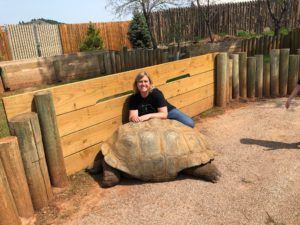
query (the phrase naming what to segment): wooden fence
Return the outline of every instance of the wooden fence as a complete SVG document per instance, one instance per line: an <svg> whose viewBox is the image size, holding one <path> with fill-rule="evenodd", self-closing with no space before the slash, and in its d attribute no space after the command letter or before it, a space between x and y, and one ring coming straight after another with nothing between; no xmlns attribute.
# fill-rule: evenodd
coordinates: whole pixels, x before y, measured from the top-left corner
<svg viewBox="0 0 300 225"><path fill-rule="evenodd" d="M105 48L111 50L119 50L123 47L126 46L131 49L131 44L127 37L128 29L130 21L126 21L124 22L98 23L94 23L95 28L100 31L100 35L103 39ZM65 24L59 25L60 32L63 49L64 54L79 52L80 43L82 43L86 35L87 28L89 24L87 23L85 24Z"/></svg>
<svg viewBox="0 0 300 225"><path fill-rule="evenodd" d="M289 48L291 53L292 54L296 54L298 49L300 48L300 28L292 30L287 34L289 35L270 36L266 36L258 38L246 39L242 41L241 46L242 51L248 52L248 56L252 56L256 54L262 54L267 55L271 49L282 48Z"/></svg>
<svg viewBox="0 0 300 225"><path fill-rule="evenodd" d="M146 71L152 76L155 86L162 90L169 101L190 116L194 116L205 110L213 107L214 93L214 62L215 54L209 54L153 66L112 75L46 89L51 92L53 97L58 127L67 174L71 174L84 168L91 164L99 151L101 142L111 135L114 130L122 123L122 113L125 101L128 96L128 91L132 91L132 83L137 73L142 71ZM30 92L22 94L3 98L6 114L8 121L20 114L32 111L33 97L38 92ZM179 80L168 82L166 81L187 73L189 76ZM119 94L124 94L120 97L111 97Z"/></svg>
<svg viewBox="0 0 300 225"><path fill-rule="evenodd" d="M273 27L271 18L267 10L266 1L252 1L248 2L232 3L211 5L210 14L210 19L212 32L216 34L220 33L224 33L232 35L236 35L237 31L241 30L259 33L263 32L265 27ZM154 35L158 43L168 43L174 41L174 32L180 31L179 35L181 36L182 40L191 40L196 37L208 37L208 30L205 24L204 18L200 11L197 7L189 7L187 8L174 8L156 12L151 15L151 19L153 26ZM287 13L285 13L283 20L283 26L294 28L300 25L300 4L299 0L289 0L288 5ZM273 3L272 8L276 13L277 17L279 13L280 5ZM206 13L206 6L203 6L203 8Z"/></svg>
<svg viewBox="0 0 300 225"><path fill-rule="evenodd" d="M7 33L5 32L4 31L4 27L1 27L0 25L0 61L3 60L12 60L12 56L10 50L8 39Z"/></svg>

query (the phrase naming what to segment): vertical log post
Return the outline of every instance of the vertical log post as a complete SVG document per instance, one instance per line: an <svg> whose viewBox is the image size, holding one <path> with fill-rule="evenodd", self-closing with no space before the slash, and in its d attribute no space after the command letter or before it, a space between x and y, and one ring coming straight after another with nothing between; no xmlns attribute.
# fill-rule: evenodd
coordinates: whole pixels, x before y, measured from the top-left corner
<svg viewBox="0 0 300 225"><path fill-rule="evenodd" d="M290 55L289 58L289 64L288 81L288 94L292 94L291 93L296 85L298 80L300 71L299 70L299 61L300 56L298 55Z"/></svg>
<svg viewBox="0 0 300 225"><path fill-rule="evenodd" d="M263 96L266 97L270 97L270 63L265 63L263 67Z"/></svg>
<svg viewBox="0 0 300 225"><path fill-rule="evenodd" d="M256 74L256 58L254 57L248 57L247 60L247 97L253 99L255 98L255 92Z"/></svg>
<svg viewBox="0 0 300 225"><path fill-rule="evenodd" d="M279 60L280 50L278 49L272 49L270 53L271 60L270 71L270 91L271 97L278 97L279 95Z"/></svg>
<svg viewBox="0 0 300 225"><path fill-rule="evenodd" d="M4 167L1 160L0 161L0 225L17 225L21 224L20 218L18 216L17 208L16 208L12 194L10 190L9 184L5 172Z"/></svg>
<svg viewBox="0 0 300 225"><path fill-rule="evenodd" d="M242 52L240 53L239 54L239 80L240 88L239 86L240 93L240 97L245 98L247 98L247 54L246 52Z"/></svg>
<svg viewBox="0 0 300 225"><path fill-rule="evenodd" d="M104 60L105 70L107 75L112 73L112 66L111 61L110 54L111 53L108 52L104 53Z"/></svg>
<svg viewBox="0 0 300 225"><path fill-rule="evenodd" d="M0 162L1 160L5 171L10 188L19 216L27 218L33 216L34 212L29 190L28 184L26 178L22 160L19 149L17 137L11 136L5 137L0 139Z"/></svg>
<svg viewBox="0 0 300 225"><path fill-rule="evenodd" d="M10 130L13 135L17 136L21 154L22 159L29 188L34 209L38 210L48 205L48 202L53 198L45 157L40 128L37 114L32 112L28 113L24 113L12 118L9 122Z"/></svg>
<svg viewBox="0 0 300 225"><path fill-rule="evenodd" d="M227 77L228 83L226 88L227 90L226 89L227 93L227 103L229 103L232 99L232 59L228 59L227 73Z"/></svg>
<svg viewBox="0 0 300 225"><path fill-rule="evenodd" d="M232 57L232 73L233 79L232 77L233 94L233 98L235 99L239 98L239 55L237 54L233 54Z"/></svg>
<svg viewBox="0 0 300 225"><path fill-rule="evenodd" d="M112 73L116 73L116 64L115 53L116 52L112 51L110 53L110 59L111 65Z"/></svg>
<svg viewBox="0 0 300 225"><path fill-rule="evenodd" d="M287 95L288 78L289 64L289 55L290 49L280 49L280 54L279 71L279 93L281 97Z"/></svg>
<svg viewBox="0 0 300 225"><path fill-rule="evenodd" d="M256 97L261 98L263 97L263 55L258 55L254 56L256 57Z"/></svg>
<svg viewBox="0 0 300 225"><path fill-rule="evenodd" d="M53 186L58 187L64 187L68 185L68 179L65 166L64 164L64 160L61 146L60 137L57 125L56 116L52 95L49 91L42 91L34 94L34 101L39 120L44 147L45 155L51 182Z"/></svg>
<svg viewBox="0 0 300 225"><path fill-rule="evenodd" d="M217 80L216 101L216 105L220 107L225 107L226 105L226 94L227 68L227 64L228 57L227 53L219 53L217 57Z"/></svg>
<svg viewBox="0 0 300 225"><path fill-rule="evenodd" d="M168 62L168 52L164 50L162 53L162 63L164 63Z"/></svg>

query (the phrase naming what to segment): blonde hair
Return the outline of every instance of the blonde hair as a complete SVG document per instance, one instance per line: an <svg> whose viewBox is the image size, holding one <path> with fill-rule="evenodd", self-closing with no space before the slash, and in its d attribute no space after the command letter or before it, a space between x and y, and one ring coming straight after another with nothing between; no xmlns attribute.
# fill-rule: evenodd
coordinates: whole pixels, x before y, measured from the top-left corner
<svg viewBox="0 0 300 225"><path fill-rule="evenodd" d="M150 86L150 92L152 91L153 87L153 83L151 78L147 72L143 71L144 72L140 72L139 75L138 73L134 81L133 86L133 90L135 94L138 93L139 93L139 91L137 87L137 82L138 84L139 80L146 76L149 80Z"/></svg>

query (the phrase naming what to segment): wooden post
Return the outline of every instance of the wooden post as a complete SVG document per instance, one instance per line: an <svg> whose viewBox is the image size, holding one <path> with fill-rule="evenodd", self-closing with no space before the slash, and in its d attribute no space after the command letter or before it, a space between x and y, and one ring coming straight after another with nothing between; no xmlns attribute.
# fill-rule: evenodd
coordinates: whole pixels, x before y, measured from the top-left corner
<svg viewBox="0 0 300 225"><path fill-rule="evenodd" d="M127 47L123 47L123 51L124 61L125 71L129 70L128 59L128 51Z"/></svg>
<svg viewBox="0 0 300 225"><path fill-rule="evenodd" d="M227 72L227 64L228 57L227 53L219 53L217 57L217 80L216 101L216 105L220 107L225 107L226 105L226 90Z"/></svg>
<svg viewBox="0 0 300 225"><path fill-rule="evenodd" d="M265 63L263 67L263 93L264 97L270 97L270 63Z"/></svg>
<svg viewBox="0 0 300 225"><path fill-rule="evenodd" d="M242 52L240 53L239 54L239 75L240 93L240 97L245 98L247 98L247 53L243 52Z"/></svg>
<svg viewBox="0 0 300 225"><path fill-rule="evenodd" d="M107 75L112 73L112 68L110 54L111 53L107 52L104 54L104 60L105 70Z"/></svg>
<svg viewBox="0 0 300 225"><path fill-rule="evenodd" d="M255 93L256 69L256 58L254 57L248 57L247 60L247 97L253 99L255 98Z"/></svg>
<svg viewBox="0 0 300 225"><path fill-rule="evenodd" d="M255 56L256 58L256 87L255 92L256 90L256 97L261 98L263 97L263 55L257 55Z"/></svg>
<svg viewBox="0 0 300 225"><path fill-rule="evenodd" d="M111 65L112 73L116 73L116 65L115 52L114 51L110 51L110 59Z"/></svg>
<svg viewBox="0 0 300 225"><path fill-rule="evenodd" d="M121 72L121 63L120 54L121 53L117 52L115 54L116 67L116 71L117 73Z"/></svg>
<svg viewBox="0 0 300 225"><path fill-rule="evenodd" d="M34 101L39 120L44 147L45 155L51 182L53 186L58 187L64 187L68 185L68 179L65 166L64 164L64 160L61 146L60 137L57 125L56 116L53 100L51 92L47 91L40 91L34 95Z"/></svg>
<svg viewBox="0 0 300 225"><path fill-rule="evenodd" d="M48 205L48 203L53 197L45 158L44 153L40 128L37 114L32 112L24 113L12 118L9 122L10 130L12 134L18 137L18 141L21 153L22 159L29 188L34 209L38 210Z"/></svg>
<svg viewBox="0 0 300 225"><path fill-rule="evenodd" d="M300 56L298 55L290 55L289 58L289 64L288 81L288 94L292 94L291 93L296 85L297 85L297 83L300 71L299 70L299 60Z"/></svg>
<svg viewBox="0 0 300 225"><path fill-rule="evenodd" d="M289 55L290 49L280 49L280 55L279 72L279 92L280 96L286 96L287 94L288 74L289 68L288 70L289 64Z"/></svg>
<svg viewBox="0 0 300 225"><path fill-rule="evenodd" d="M165 49L162 53L162 63L164 63L168 62L168 51L165 51Z"/></svg>
<svg viewBox="0 0 300 225"><path fill-rule="evenodd" d="M271 97L278 97L279 93L279 60L280 50L278 49L272 49L270 53L271 60L270 71L270 88Z"/></svg>
<svg viewBox="0 0 300 225"><path fill-rule="evenodd" d="M234 99L239 98L239 55L237 54L233 54L232 57L233 62L232 65L232 73L233 79L232 83L233 81L232 87L233 85L233 97Z"/></svg>
<svg viewBox="0 0 300 225"><path fill-rule="evenodd" d="M232 99L232 59L228 59L227 72L227 82L228 84L226 85L227 99L227 103L229 103Z"/></svg>
<svg viewBox="0 0 300 225"><path fill-rule="evenodd" d="M5 171L10 188L19 216L27 218L33 216L34 212L29 190L28 184L26 178L22 160L21 157L17 137L12 136L8 136L0 139L0 162L1 160Z"/></svg>
<svg viewBox="0 0 300 225"><path fill-rule="evenodd" d="M0 225L17 225L21 224L21 222L18 216L17 208L16 208L12 194L10 190L10 189L6 174L1 160L0 161Z"/></svg>

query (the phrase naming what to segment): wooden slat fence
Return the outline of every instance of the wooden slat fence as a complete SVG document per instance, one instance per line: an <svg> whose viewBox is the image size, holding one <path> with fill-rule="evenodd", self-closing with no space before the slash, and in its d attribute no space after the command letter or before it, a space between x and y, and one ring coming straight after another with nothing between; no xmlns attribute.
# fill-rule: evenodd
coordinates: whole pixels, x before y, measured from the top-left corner
<svg viewBox="0 0 300 225"><path fill-rule="evenodd" d="M270 36L266 36L258 38L246 39L242 41L241 46L241 50L245 52L247 52L248 56L252 56L256 54L261 54L268 55L270 50L272 49L279 48L289 48L291 53L292 54L296 54L298 49L300 48L300 28L292 30L287 34L289 35Z"/></svg>
<svg viewBox="0 0 300 225"><path fill-rule="evenodd" d="M231 3L223 4L211 5L210 18L212 31L216 34L223 33L234 35L240 30L253 32L257 33L261 33L266 26L272 28L272 23L265 1L252 1L250 2ZM197 7L189 7L187 8L174 8L156 12L151 15L151 20L154 28L153 29L154 35L158 43L169 43L172 38L172 32L174 31L174 27L185 27L181 34L183 40L190 40L196 37L208 37L208 30L205 25L204 18ZM288 4L288 9L283 20L283 26L291 28L297 28L300 24L300 11L299 0L290 0ZM272 7L278 16L280 5L273 3ZM204 11L206 6L203 6Z"/></svg>
<svg viewBox="0 0 300 225"><path fill-rule="evenodd" d="M94 159L99 150L101 142L111 135L114 130L122 123L122 113L125 101L128 96L128 92L132 90L132 83L137 73L142 71L146 71L152 76L155 86L161 89L169 101L190 116L194 116L209 108L213 107L214 91L214 66L215 54L208 54L201 56L195 57L177 61L116 74L104 77L79 82L55 87L47 89L51 92L53 96L59 131L60 135L67 173L71 174L88 166ZM22 94L3 98L6 113L8 120L17 115L22 113L31 111L34 92L30 92ZM189 74L189 77L170 82L168 80L184 74ZM119 94L121 93L127 93L122 96L103 101L99 101Z"/></svg>
<svg viewBox="0 0 300 225"><path fill-rule="evenodd" d="M0 26L0 62L1 60L5 61L13 59L12 58L12 56L10 50L8 39L7 33L3 30L6 28Z"/></svg>
<svg viewBox="0 0 300 225"><path fill-rule="evenodd" d="M118 50L125 46L131 49L131 45L127 37L128 28L130 21L125 21L123 22L99 23L93 23L96 29L98 29L103 40L105 48L111 50ZM63 24L59 25L63 50L65 54L78 52L79 50L80 43L82 43L86 35L86 33L89 23L83 24Z"/></svg>

